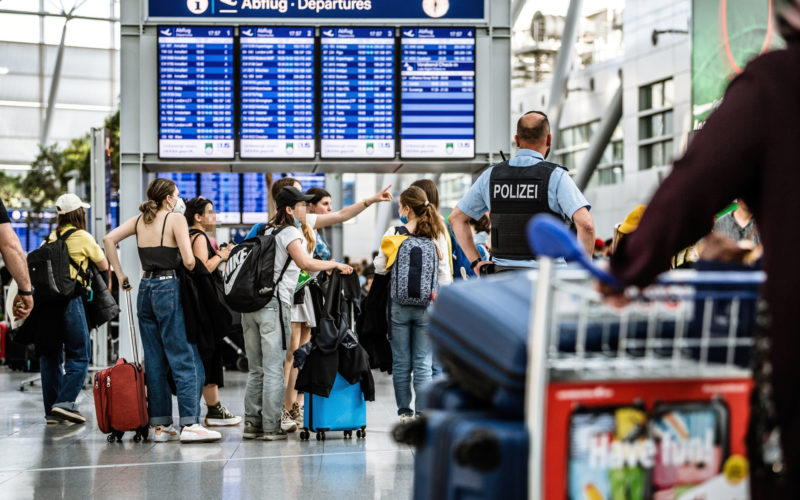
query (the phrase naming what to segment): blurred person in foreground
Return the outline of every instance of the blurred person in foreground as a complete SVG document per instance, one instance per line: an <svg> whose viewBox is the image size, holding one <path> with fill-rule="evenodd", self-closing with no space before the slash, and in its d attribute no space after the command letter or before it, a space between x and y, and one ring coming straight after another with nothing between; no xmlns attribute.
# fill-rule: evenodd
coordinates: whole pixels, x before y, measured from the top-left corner
<svg viewBox="0 0 800 500"><path fill-rule="evenodd" d="M18 292L13 302L14 306L11 314L15 320L21 320L29 317L34 305L33 292L28 271L26 256L19 239L12 227L10 218L3 202L0 199L0 250L5 266L18 285Z"/></svg>
<svg viewBox="0 0 800 500"><path fill-rule="evenodd" d="M768 277L762 291L768 305L771 319L768 377L772 386L775 414L783 455L782 464L771 468L754 466L762 459L751 446L751 498L795 498L800 488L800 401L793 391L800 383L800 342L796 312L800 306L800 296L793 292L800 278L800 260L796 256L800 235L787 227L787 215L800 210L797 188L800 184L800 170L793 166L800 151L800 91L800 5L791 0L777 0L776 5L777 25L787 44L787 49L769 52L754 59L729 85L721 105L710 117L651 200L636 232L625 238L616 249L611 261L611 270L618 279L628 285L645 286L653 282L657 274L669 268L671 256L706 235L712 228L713 217L734 197L744 199L753 212L764 247L763 265ZM612 297L619 292L604 287L604 293ZM770 471L783 470L779 476ZM749 445L759 441L750 439Z"/></svg>

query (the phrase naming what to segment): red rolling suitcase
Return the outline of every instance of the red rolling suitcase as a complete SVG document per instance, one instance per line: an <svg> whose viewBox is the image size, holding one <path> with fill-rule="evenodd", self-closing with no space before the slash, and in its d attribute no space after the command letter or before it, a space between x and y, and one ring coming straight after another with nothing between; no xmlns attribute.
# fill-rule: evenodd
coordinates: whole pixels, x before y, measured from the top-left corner
<svg viewBox="0 0 800 500"><path fill-rule="evenodd" d="M130 333L134 359L132 364L120 357L115 365L95 374L93 388L97 422L101 432L108 434L108 442L121 441L124 432L135 431L134 441L138 442L148 437L148 416L144 372L143 367L139 360L130 293L130 289L126 289L125 294L127 305Z"/></svg>

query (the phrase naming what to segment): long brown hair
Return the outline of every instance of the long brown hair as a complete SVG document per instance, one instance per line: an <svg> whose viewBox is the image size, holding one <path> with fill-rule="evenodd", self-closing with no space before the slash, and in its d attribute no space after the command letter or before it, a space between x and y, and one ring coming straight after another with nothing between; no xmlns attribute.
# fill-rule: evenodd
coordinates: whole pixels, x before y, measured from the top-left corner
<svg viewBox="0 0 800 500"><path fill-rule="evenodd" d="M60 233L65 226L70 225L81 230L86 230L85 212L83 208L79 206L79 208L65 214L57 214L57 226L56 231Z"/></svg>
<svg viewBox="0 0 800 500"><path fill-rule="evenodd" d="M438 189L436 185L432 180L428 179L419 179L410 185L421 188L425 193L429 202L434 205L437 210L439 209L439 200Z"/></svg>
<svg viewBox="0 0 800 500"><path fill-rule="evenodd" d="M173 193L176 188L176 184L172 180L164 178L155 178L149 185L147 191L148 200L139 206L140 211L145 224L150 224L155 220L156 215L164 200Z"/></svg>
<svg viewBox="0 0 800 500"><path fill-rule="evenodd" d="M447 231L433 203L429 202L424 190L416 186L412 186L403 191L400 197L400 203L413 211L417 218L415 234L435 240Z"/></svg>

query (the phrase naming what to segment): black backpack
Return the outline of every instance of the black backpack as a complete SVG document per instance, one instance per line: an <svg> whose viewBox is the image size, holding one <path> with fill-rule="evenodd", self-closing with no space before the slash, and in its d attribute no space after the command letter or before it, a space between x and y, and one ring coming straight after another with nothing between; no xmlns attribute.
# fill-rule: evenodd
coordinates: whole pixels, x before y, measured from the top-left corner
<svg viewBox="0 0 800 500"><path fill-rule="evenodd" d="M36 292L36 300L55 301L69 299L76 296L77 286L77 281L71 277L70 267L74 267L83 278L85 283L91 283L86 274L76 262L70 257L66 241L78 229L71 229L59 235L53 242L47 241L39 248L28 253L27 260L31 282Z"/></svg>
<svg viewBox="0 0 800 500"><path fill-rule="evenodd" d="M267 234L262 234L245 240L234 248L228 259L223 276L225 300L230 308L238 312L254 312L264 307L274 296L276 289L291 261L289 256L276 281L274 277L274 269L276 250L276 237L287 225Z"/></svg>

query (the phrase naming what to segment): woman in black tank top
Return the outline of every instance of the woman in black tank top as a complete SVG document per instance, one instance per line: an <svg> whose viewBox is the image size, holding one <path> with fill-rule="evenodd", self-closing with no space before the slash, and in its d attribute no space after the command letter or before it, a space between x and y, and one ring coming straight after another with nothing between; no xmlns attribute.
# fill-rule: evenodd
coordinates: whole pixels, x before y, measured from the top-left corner
<svg viewBox="0 0 800 500"><path fill-rule="evenodd" d="M187 442L212 441L222 438L218 432L207 430L200 425L200 399L205 376L197 346L189 343L187 338L177 270L181 264L191 271L196 264L191 248L187 223L183 217L171 214L179 199L179 192L174 182L168 179L158 178L151 182L147 190L148 200L140 206L141 215L128 220L104 237L104 243L108 257L123 288L129 291L132 287L121 267L116 246L122 240L135 235L143 272L137 291L137 304L139 324L146 361L145 379L148 392L148 412L151 429L150 436L156 442L177 441ZM172 415L172 395L167 379L170 371L175 381L180 417L180 431L174 427Z"/></svg>

